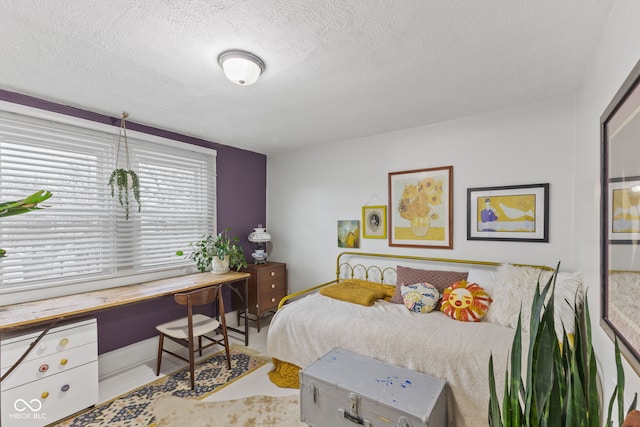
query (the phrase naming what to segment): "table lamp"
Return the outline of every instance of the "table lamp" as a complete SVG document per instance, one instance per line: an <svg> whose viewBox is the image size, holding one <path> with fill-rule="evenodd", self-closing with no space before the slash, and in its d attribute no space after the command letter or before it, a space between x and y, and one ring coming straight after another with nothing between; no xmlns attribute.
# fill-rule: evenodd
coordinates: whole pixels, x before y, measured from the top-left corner
<svg viewBox="0 0 640 427"><path fill-rule="evenodd" d="M265 228L262 228L262 224L259 224L257 228L254 228L254 231L250 233L247 240L256 244L256 250L251 254L254 259L254 264L262 264L267 262L266 242L271 241L271 237L269 233L267 233Z"/></svg>

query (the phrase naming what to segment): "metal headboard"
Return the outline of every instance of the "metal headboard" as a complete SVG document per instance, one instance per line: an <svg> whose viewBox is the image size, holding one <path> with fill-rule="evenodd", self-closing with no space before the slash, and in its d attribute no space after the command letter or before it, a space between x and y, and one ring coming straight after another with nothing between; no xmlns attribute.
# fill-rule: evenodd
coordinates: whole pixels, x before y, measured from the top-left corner
<svg viewBox="0 0 640 427"><path fill-rule="evenodd" d="M385 279L392 271L395 275L395 269L391 267L382 268L378 266L371 266L367 267L360 262L354 264L341 260L345 257L352 256L366 258L399 259L418 261L426 261L432 263L456 264L489 266L496 267L505 264L500 262L480 261L433 257L426 257L410 255L387 254L346 251L339 254L336 261L336 279L286 296L279 302L278 310L289 300L303 295L328 285L341 281L341 272L347 269L353 278L357 271L362 271L365 279L368 279L373 271L380 279L380 283L385 283ZM555 270L547 266L511 263L513 265L538 268L549 271Z"/></svg>

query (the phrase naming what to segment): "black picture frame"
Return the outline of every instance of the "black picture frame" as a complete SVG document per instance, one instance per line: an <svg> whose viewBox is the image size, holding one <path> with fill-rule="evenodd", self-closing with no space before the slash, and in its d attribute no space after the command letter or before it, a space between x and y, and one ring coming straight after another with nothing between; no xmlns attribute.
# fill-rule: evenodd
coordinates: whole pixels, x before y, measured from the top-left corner
<svg viewBox="0 0 640 427"><path fill-rule="evenodd" d="M467 240L482 240L530 242L549 242L549 183L536 184L473 188L467 189Z"/></svg>
<svg viewBox="0 0 640 427"><path fill-rule="evenodd" d="M633 231L638 227L632 226L627 234L614 232L614 220L625 214L629 220L636 221L640 219L634 212L623 212L631 207L637 208L635 201L620 206L613 200L615 188L626 190L634 186L640 179L640 165L637 161L640 149L640 62L638 61L612 99L600 118L601 157L600 172L601 201L600 210L600 241L601 327L612 340L617 340L621 352L636 372L640 374L640 323L634 315L640 310L640 306L635 299L629 298L626 293L640 287L640 259L636 255L639 234ZM618 206L624 209L617 211Z"/></svg>

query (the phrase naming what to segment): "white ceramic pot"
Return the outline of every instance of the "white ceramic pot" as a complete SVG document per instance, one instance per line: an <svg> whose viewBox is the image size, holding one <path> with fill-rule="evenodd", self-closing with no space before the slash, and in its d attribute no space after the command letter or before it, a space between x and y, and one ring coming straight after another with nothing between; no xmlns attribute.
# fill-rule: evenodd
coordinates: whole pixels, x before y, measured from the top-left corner
<svg viewBox="0 0 640 427"><path fill-rule="evenodd" d="M229 272L230 268L229 267L229 256L225 256L224 259L221 260L218 256L214 256L212 261L211 268L211 272L215 274L223 274Z"/></svg>

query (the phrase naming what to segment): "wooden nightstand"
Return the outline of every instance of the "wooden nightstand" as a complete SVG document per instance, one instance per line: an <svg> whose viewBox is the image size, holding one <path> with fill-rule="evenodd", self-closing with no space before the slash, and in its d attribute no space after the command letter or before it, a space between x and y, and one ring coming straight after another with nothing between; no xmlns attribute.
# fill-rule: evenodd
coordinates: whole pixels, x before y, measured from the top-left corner
<svg viewBox="0 0 640 427"><path fill-rule="evenodd" d="M248 297L249 303L248 311L254 317L247 320L257 320L257 331L260 332L261 322L261 318L276 311L278 304L283 297L287 295L287 277L286 264L277 262L269 262L262 264L249 264L245 271L251 274L249 281ZM238 311L239 318L242 314Z"/></svg>

